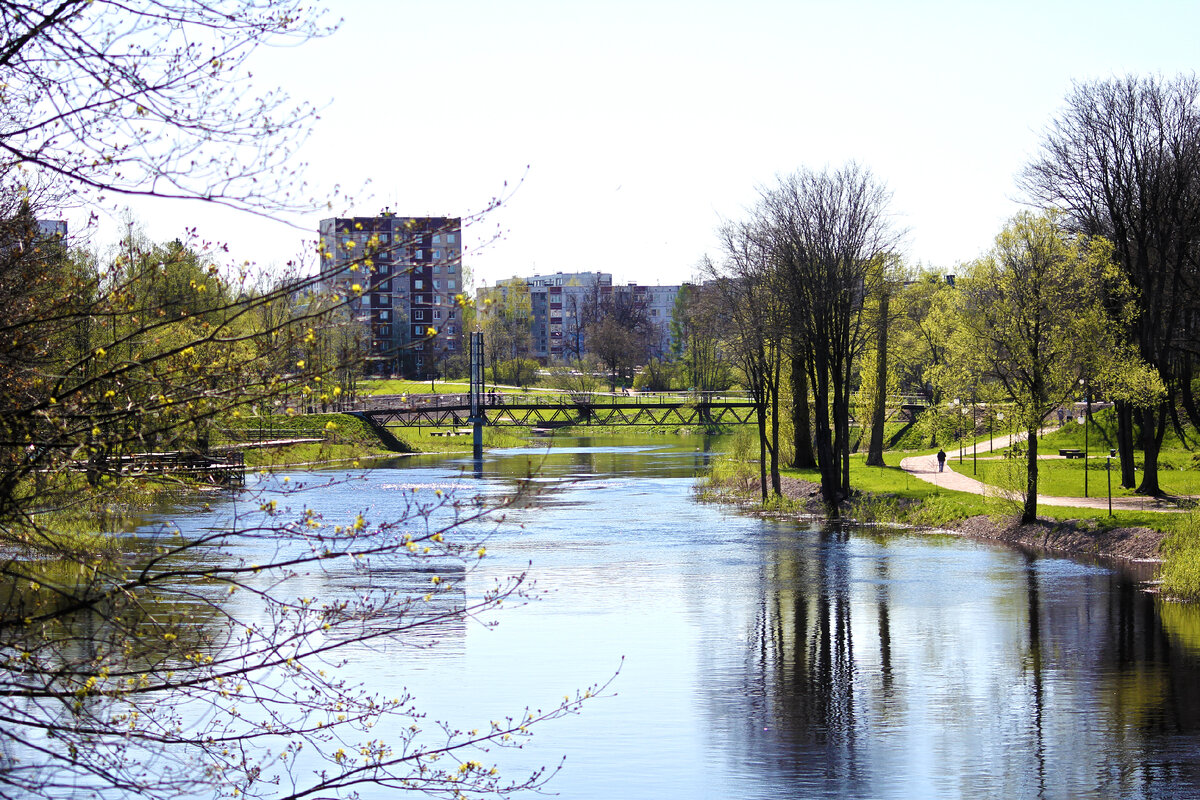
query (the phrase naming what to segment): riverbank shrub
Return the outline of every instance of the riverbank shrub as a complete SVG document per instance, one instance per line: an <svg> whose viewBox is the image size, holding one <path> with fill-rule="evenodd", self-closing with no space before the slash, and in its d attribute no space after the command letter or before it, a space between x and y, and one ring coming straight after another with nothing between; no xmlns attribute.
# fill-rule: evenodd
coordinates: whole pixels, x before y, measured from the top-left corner
<svg viewBox="0 0 1200 800"><path fill-rule="evenodd" d="M1164 562L1159 574L1162 592L1168 597L1192 601L1200 601L1200 510L1193 510L1187 514L1179 516L1173 529L1163 543L1162 548Z"/></svg>

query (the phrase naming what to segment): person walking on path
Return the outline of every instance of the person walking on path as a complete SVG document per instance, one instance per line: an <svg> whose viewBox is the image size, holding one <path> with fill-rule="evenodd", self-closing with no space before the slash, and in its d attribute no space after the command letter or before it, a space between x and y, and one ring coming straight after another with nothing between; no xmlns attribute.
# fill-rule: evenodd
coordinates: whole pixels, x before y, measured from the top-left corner
<svg viewBox="0 0 1200 800"><path fill-rule="evenodd" d="M947 456L944 450L940 449L937 454L938 467L938 471L941 472L943 471Z"/></svg>

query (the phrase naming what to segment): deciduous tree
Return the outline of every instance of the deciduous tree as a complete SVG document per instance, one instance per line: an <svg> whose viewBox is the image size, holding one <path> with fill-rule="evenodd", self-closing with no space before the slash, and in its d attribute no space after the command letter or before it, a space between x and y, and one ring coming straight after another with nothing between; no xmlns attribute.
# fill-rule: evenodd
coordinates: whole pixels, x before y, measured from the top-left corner
<svg viewBox="0 0 1200 800"><path fill-rule="evenodd" d="M356 644L403 646L435 619L464 620L524 591L521 574L470 596L461 583L483 555L489 510L469 498L415 497L392 519L326 519L268 482L224 525L186 536L168 525L127 539L113 534L111 518L163 486L186 492L186 479L138 475L131 458L166 444L184 453L200 447L200 431L291 399L290 411L338 395L337 374L357 356L320 351L323 323L371 287L370 256L348 260L331 274L274 283L257 291L207 258L214 253L185 235L177 245L134 247L115 257L71 254L37 224L66 205L112 193L206 200L265 215L312 205L292 157L312 110L246 85L248 55L260 44L299 41L323 32L318 15L292 0L57 0L0 4L0 350L0 647L0 794L23 797L172 798L211 795L288 798L352 796L365 786L451 797L506 794L542 784L544 771L508 779L481 762L480 748L520 741L534 722L573 711L586 694L461 731L433 723L408 695L380 697L360 691L342 669L348 649ZM369 589L354 597L313 596L311 587L355 576ZM251 564L242 555L252 541L267 557ZM54 202L39 204L41 187L58 193Z"/></svg>
<svg viewBox="0 0 1200 800"><path fill-rule="evenodd" d="M886 212L890 193L866 168L853 163L836 170L802 170L780 179L778 187L763 192L762 214L772 239L772 258L778 277L776 284L786 305L791 338L805 347L807 368L814 397L816 454L821 477L823 498L830 513L836 516L838 502L849 493L850 401L854 360L864 342L863 305L866 294L872 290L872 266L895 248L896 238Z"/></svg>
<svg viewBox="0 0 1200 800"><path fill-rule="evenodd" d="M1026 483L1022 522L1036 521L1038 477L1038 431L1048 415L1075 394L1084 367L1117 347L1112 335L1115 327L1105 308L1106 289L1114 290L1121 278L1112 267L1110 246L1104 239L1072 236L1060 229L1051 215L1024 213L1015 217L997 237L991 253L970 265L962 284L962 338L956 344L962 364L973 374L999 383L1026 434Z"/></svg>
<svg viewBox="0 0 1200 800"><path fill-rule="evenodd" d="M1022 186L1035 202L1065 211L1064 223L1082 234L1105 237L1113 243L1113 256L1136 291L1138 314L1127 323L1125 335L1137 348L1141 359L1155 368L1169 393L1159 402L1137 408L1125 400L1117 405L1123 485L1134 486L1133 425L1136 414L1145 461L1139 493L1159 495L1158 455L1168 418L1180 392L1190 397L1191 362L1195 352L1197 286L1194 279L1200 229L1200 83L1193 75L1170 78L1131 76L1076 84L1062 111L1046 132L1041 153L1022 173Z"/></svg>
<svg viewBox="0 0 1200 800"><path fill-rule="evenodd" d="M0 139L0 174L19 166L47 180L66 179L77 191L163 197L197 198L255 212L309 209L314 205L293 155L316 109L292 102L282 90L247 91L248 59L260 45L298 43L330 31L317 8L292 0L227 0L216 4L192 0L51 0L47 2L6 2L0 6L0 110L5 134Z"/></svg>

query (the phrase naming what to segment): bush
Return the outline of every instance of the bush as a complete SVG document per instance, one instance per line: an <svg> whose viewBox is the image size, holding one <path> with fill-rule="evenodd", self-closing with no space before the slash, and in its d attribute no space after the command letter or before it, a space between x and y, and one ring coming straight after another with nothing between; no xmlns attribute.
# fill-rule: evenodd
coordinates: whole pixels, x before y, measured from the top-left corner
<svg viewBox="0 0 1200 800"><path fill-rule="evenodd" d="M602 383L593 373L588 365L580 364L578 368L566 366L556 366L550 368L546 383L551 387L576 395L592 394L603 389Z"/></svg>
<svg viewBox="0 0 1200 800"><path fill-rule="evenodd" d="M492 367L493 382L524 387L535 384L540 366L536 360L527 359L510 359Z"/></svg>
<svg viewBox="0 0 1200 800"><path fill-rule="evenodd" d="M671 390L675 374L673 365L653 358L635 377L633 383L633 388L640 391L663 392Z"/></svg>

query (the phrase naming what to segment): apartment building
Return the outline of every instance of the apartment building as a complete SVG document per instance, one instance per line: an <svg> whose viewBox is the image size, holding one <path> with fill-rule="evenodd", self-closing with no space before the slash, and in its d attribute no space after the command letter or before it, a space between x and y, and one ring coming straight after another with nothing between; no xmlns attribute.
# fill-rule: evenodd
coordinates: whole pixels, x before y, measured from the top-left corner
<svg viewBox="0 0 1200 800"><path fill-rule="evenodd" d="M574 360L588 352L585 329L587 308L598 301L607 301L618 298L644 306L656 333L650 349L650 357L661 358L670 351L671 341L670 323L680 286L641 286L636 283L614 285L611 273L602 272L557 272L530 276L522 279L528 286L530 294L532 337L532 356L546 363Z"/></svg>
<svg viewBox="0 0 1200 800"><path fill-rule="evenodd" d="M456 354L461 346L461 316L456 297L463 291L461 219L448 217L402 217L386 211L375 217L330 218L320 222L321 272L325 287L354 294L349 311L363 331L367 354L367 374L382 376L427 377L438 372L438 364L445 356ZM361 293L349 290L358 283Z"/></svg>
<svg viewBox="0 0 1200 800"><path fill-rule="evenodd" d="M585 352L583 312L589 299L612 287L612 274L600 272L579 272L569 273L557 272L552 274L535 275L525 279L530 289L532 312L533 356L546 362L570 360Z"/></svg>

